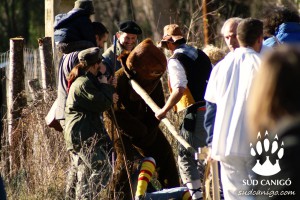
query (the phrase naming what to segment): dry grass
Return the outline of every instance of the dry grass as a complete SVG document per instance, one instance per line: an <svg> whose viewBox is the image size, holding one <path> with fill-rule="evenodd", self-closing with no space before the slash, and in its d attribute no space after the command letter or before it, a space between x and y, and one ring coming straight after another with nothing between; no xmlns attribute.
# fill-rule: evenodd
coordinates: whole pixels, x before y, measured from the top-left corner
<svg viewBox="0 0 300 200"><path fill-rule="evenodd" d="M17 130L13 133L14 143L11 151L8 144L7 131L7 124L4 119L4 129L1 140L1 172L2 176L5 181L7 195L8 199L19 200L57 200L64 199L65 193L67 171L69 167L69 155L66 149L64 141L63 134L52 129L47 126L44 119L56 97L56 92L52 91L49 94L49 102L46 103L42 101L32 103L24 108L19 123ZM160 123L160 127L173 147L175 157L177 160L177 142L164 125ZM170 112L167 116L177 129L181 120L181 115ZM9 161L11 153L15 151L15 162L9 170ZM166 83L166 75L163 79L165 93L167 98L169 94ZM99 199L104 199L108 191L105 189L101 191Z"/></svg>
<svg viewBox="0 0 300 200"><path fill-rule="evenodd" d="M64 193L66 174L67 169L69 165L68 155L65 147L63 134L47 127L44 119L54 100L50 98L48 104L41 101L33 103L24 108L21 118L19 120L19 125L17 129L13 134L13 141L15 141L12 146L13 151L9 151L7 139L7 129L4 129L2 137L2 143L1 156L2 154L1 165L2 175L5 181L8 199L18 199L22 200L35 199L64 199ZM11 169L9 169L9 156L14 152L14 162ZM7 127L7 125L4 120L4 127ZM52 94L51 96L56 96Z"/></svg>

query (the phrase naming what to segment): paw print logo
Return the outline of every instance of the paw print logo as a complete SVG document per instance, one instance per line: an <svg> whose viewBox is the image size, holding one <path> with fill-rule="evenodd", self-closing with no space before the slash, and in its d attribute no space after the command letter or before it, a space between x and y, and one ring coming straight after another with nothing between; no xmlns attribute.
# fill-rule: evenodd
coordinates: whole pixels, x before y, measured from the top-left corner
<svg viewBox="0 0 300 200"><path fill-rule="evenodd" d="M278 137L276 134L273 141L270 141L268 137L268 132L266 131L264 138L261 138L261 134L259 133L258 132L257 140L258 140L255 146L251 143L250 144L250 153L252 156L257 158L255 166L252 169L255 173L264 176L271 176L277 174L281 169L279 163L279 159L283 158L284 152L284 148L283 150L284 143L282 142L280 148L279 145Z"/></svg>

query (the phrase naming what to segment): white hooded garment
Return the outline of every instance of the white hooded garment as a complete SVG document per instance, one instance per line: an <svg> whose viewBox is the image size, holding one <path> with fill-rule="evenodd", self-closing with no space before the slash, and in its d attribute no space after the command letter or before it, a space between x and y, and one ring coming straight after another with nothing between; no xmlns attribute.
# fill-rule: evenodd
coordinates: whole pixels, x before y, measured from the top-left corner
<svg viewBox="0 0 300 200"><path fill-rule="evenodd" d="M226 156L230 155L237 156L250 156L250 149L249 147L250 143L245 122L245 108L247 99L252 82L260 64L260 54L250 48L243 48L237 48L234 52L230 53L220 62L214 67L209 80L205 96L205 100L217 104L217 110L213 135L212 150L211 155L213 159L220 160Z"/></svg>

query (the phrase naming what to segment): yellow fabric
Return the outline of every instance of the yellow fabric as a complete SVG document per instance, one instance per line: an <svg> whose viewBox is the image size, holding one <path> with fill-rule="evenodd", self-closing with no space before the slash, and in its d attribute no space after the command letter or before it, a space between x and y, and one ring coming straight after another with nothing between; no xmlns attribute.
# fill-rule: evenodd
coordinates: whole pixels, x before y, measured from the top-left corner
<svg viewBox="0 0 300 200"><path fill-rule="evenodd" d="M186 89L182 97L178 103L174 106L174 110L175 112L179 112L183 110L189 106L195 103L195 101L189 89L190 88L186 88ZM172 92L171 83L170 85L170 81L168 78L168 86L170 93Z"/></svg>
<svg viewBox="0 0 300 200"><path fill-rule="evenodd" d="M146 177L150 182L150 180L152 176L151 177L152 173L151 175L147 173L144 172L146 171L142 171L142 173L141 171L138 177L140 179Z"/></svg>
<svg viewBox="0 0 300 200"><path fill-rule="evenodd" d="M138 183L136 192L135 196L143 196L145 194L148 184L148 182L144 180L139 180Z"/></svg>
<svg viewBox="0 0 300 200"><path fill-rule="evenodd" d="M153 162L146 160L142 163L140 171L147 170L153 174L153 173L155 170L155 164Z"/></svg>
<svg viewBox="0 0 300 200"><path fill-rule="evenodd" d="M148 185L148 181L150 181L151 178L155 170L155 163L148 161L150 160L145 160L142 164L141 166L140 173L139 172L137 187L135 196L143 196L145 193ZM142 178L146 178L147 180L146 180Z"/></svg>
<svg viewBox="0 0 300 200"><path fill-rule="evenodd" d="M175 110L177 112L179 112L183 110L189 106L195 103L195 101L189 89L187 88L184 93L182 97L178 103L177 103L175 107L176 107Z"/></svg>
<svg viewBox="0 0 300 200"><path fill-rule="evenodd" d="M182 200L192 200L192 198L188 190L184 192L182 198Z"/></svg>

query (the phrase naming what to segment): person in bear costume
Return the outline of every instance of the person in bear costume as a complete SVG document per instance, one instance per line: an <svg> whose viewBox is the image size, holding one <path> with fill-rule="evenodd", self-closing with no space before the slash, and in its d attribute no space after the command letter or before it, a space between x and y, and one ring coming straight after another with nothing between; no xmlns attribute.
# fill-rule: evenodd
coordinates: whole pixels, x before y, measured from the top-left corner
<svg viewBox="0 0 300 200"><path fill-rule="evenodd" d="M114 123L112 112L108 112L104 113L104 120L108 129L108 133L113 140L114 146L114 150L117 156L115 164L114 173L110 191L114 190L118 199L131 199L130 187L124 161L124 150L121 142L123 142L125 150L128 167L131 175L135 170L133 166L135 160L145 157L152 157L155 159L158 173L158 179L163 188L170 188L180 186L178 172L171 145L170 144L163 133L159 128L159 123L150 107L144 101L133 89L128 81L133 78L150 96L157 105L163 107L165 100L162 85L160 79L166 69L167 61L165 56L162 51L153 44L152 40L148 38L143 41L129 53L121 54L118 59L123 67L114 74L117 78L117 85L116 89L119 96L119 101L114 107L114 113L119 131L109 128L112 123Z"/></svg>

